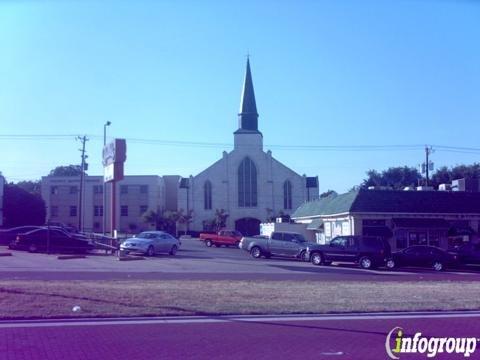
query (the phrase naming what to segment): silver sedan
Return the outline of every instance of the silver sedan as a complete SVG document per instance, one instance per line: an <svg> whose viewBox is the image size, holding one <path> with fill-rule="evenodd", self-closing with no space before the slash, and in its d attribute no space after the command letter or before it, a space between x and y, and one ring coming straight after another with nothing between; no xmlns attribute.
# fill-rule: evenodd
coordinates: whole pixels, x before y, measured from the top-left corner
<svg viewBox="0 0 480 360"><path fill-rule="evenodd" d="M141 233L135 237L126 239L120 246L120 250L126 253L142 253L148 256L153 256L159 253L167 253L171 255L175 255L181 244L179 240L167 233L162 231L147 231Z"/></svg>

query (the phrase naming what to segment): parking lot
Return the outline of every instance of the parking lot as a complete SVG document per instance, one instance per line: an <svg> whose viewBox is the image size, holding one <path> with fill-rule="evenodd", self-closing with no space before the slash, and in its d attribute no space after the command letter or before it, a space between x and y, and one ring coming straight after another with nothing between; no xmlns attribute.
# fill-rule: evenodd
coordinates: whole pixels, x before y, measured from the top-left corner
<svg viewBox="0 0 480 360"><path fill-rule="evenodd" d="M459 269L436 272L426 269L398 269L391 271L384 269L364 270L351 265L314 266L310 263L287 259L254 259L246 252L234 247L209 248L197 239L183 239L181 249L175 256L165 255L157 255L153 257L146 257L137 261L119 261L117 256L101 254L90 254L83 258L63 260L58 260L58 254L34 254L23 251L9 250L5 247L0 247L0 252L11 252L12 256L0 257L0 279L128 279L133 278L156 279L234 279L253 280L257 279L286 280L297 279L331 281L348 280L419 280L474 280L480 277L480 273L470 269Z"/></svg>

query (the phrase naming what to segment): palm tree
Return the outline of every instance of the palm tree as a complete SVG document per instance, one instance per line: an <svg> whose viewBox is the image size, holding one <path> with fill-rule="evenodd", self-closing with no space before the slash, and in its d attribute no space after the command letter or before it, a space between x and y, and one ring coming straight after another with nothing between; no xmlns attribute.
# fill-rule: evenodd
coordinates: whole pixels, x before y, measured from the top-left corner
<svg viewBox="0 0 480 360"><path fill-rule="evenodd" d="M215 212L215 223L216 231L218 231L226 226L226 221L230 214L226 213L225 209L216 209Z"/></svg>

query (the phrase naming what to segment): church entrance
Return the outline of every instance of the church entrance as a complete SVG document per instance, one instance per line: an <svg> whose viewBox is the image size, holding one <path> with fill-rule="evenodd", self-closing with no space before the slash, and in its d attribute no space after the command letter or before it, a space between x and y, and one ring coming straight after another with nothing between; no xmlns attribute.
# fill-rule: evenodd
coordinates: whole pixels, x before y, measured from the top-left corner
<svg viewBox="0 0 480 360"><path fill-rule="evenodd" d="M245 236L249 236L258 235L260 232L260 222L258 219L252 218L242 218L235 221L235 229L240 232Z"/></svg>

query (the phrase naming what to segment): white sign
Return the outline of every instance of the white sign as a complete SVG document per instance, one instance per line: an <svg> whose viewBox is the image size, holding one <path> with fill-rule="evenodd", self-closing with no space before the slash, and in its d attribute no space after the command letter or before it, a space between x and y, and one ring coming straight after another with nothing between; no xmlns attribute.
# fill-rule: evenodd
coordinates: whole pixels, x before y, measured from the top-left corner
<svg viewBox="0 0 480 360"><path fill-rule="evenodd" d="M112 163L104 167L104 182L108 182L114 180L114 163Z"/></svg>

